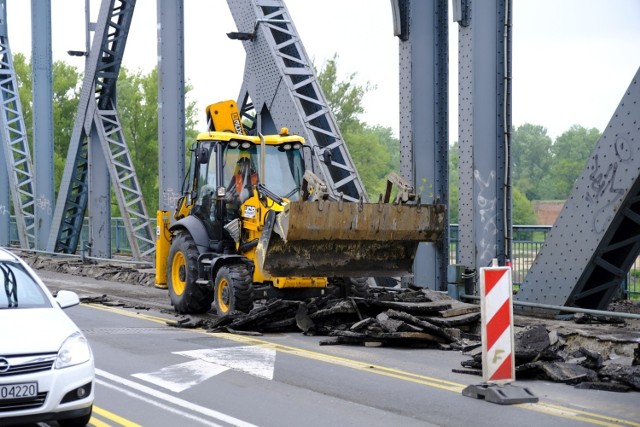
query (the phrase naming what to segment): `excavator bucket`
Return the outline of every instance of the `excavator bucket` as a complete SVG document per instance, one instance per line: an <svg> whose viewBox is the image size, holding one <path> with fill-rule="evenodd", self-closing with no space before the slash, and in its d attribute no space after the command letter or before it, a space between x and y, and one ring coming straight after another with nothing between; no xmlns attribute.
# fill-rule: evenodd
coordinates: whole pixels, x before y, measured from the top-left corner
<svg viewBox="0 0 640 427"><path fill-rule="evenodd" d="M424 205L357 203L322 200L290 203L280 214L272 211L267 216L262 234L257 247L257 257L259 265L263 271L275 277L351 277L404 276L411 273L419 242L434 242L442 239L446 214L444 205Z"/></svg>

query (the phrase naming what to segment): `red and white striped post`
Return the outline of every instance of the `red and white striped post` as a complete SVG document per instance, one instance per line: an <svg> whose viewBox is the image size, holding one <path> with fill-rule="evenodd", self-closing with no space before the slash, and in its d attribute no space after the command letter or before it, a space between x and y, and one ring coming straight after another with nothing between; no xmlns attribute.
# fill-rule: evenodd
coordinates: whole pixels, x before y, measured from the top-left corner
<svg viewBox="0 0 640 427"><path fill-rule="evenodd" d="M467 386L461 393L465 396L485 400L492 403L503 404L535 403L539 399L527 388L518 387L510 383L515 382L515 360L511 266L498 267L495 259L492 267L480 268L482 362L483 384Z"/></svg>
<svg viewBox="0 0 640 427"><path fill-rule="evenodd" d="M480 269L481 311L482 360L483 380L487 383L507 383L515 380L514 338L512 292L511 267L486 267Z"/></svg>

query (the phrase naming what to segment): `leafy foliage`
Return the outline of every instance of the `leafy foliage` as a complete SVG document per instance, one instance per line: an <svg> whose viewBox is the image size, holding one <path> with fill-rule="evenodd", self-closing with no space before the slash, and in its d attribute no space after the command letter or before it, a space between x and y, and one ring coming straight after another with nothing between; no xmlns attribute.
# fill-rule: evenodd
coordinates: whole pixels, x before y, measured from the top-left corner
<svg viewBox="0 0 640 427"><path fill-rule="evenodd" d="M551 138L547 135L547 131L543 126L529 124L525 124L513 130L512 137L512 182L514 186L520 189L529 200L541 199L541 190L539 185L543 178L548 175L551 162L551 149L552 143Z"/></svg>
<svg viewBox="0 0 640 427"><path fill-rule="evenodd" d="M392 128L379 126L371 126L360 120L360 116L364 111L362 100L365 94L376 87L366 84L362 86L356 83L356 73L348 75L345 81L338 81L337 54L323 66L318 75L318 80L328 104L332 110L359 175L370 199L376 199L379 194L383 193L386 186L386 177L390 172L399 170L399 140L393 136Z"/></svg>
<svg viewBox="0 0 640 427"><path fill-rule="evenodd" d="M133 72L122 66L117 83L117 95L119 117L141 189L149 214L153 214L158 207L158 98L158 77L157 68L147 73L139 71ZM53 82L54 171L55 178L54 188L58 189L64 169L75 120L82 81L82 75L76 68L61 61L55 61L52 66ZM19 84L19 92L29 140L32 143L32 84L31 65L23 54L17 53L14 58L14 66ZM196 103L192 101L185 104L185 115L186 141L193 139L197 133L196 126ZM187 98L192 89L191 83L186 83L185 90ZM116 214L117 209L116 203L112 203Z"/></svg>
<svg viewBox="0 0 640 427"><path fill-rule="evenodd" d="M69 65L62 61L55 61L52 65L53 83L52 81L53 111L54 189L58 188L60 183L72 130L77 107L80 89L80 74L75 67ZM14 57L14 67L18 81L19 93L29 143L33 154L33 127L32 80L31 65L23 54L17 53Z"/></svg>

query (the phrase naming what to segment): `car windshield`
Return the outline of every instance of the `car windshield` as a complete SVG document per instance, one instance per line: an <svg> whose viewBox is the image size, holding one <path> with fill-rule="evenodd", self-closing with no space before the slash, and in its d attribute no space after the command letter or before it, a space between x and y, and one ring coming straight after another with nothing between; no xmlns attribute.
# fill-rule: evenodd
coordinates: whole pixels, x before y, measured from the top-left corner
<svg viewBox="0 0 640 427"><path fill-rule="evenodd" d="M38 283L36 283L29 273L19 263L9 262L0 262L0 309L27 308L44 308L51 307L51 303Z"/></svg>

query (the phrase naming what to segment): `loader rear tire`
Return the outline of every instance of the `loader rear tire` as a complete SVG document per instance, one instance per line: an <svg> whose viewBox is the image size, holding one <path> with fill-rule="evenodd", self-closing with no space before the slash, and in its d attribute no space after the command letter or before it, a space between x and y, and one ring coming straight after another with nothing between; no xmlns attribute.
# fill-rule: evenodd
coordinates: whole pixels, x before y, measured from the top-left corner
<svg viewBox="0 0 640 427"><path fill-rule="evenodd" d="M204 313L210 310L214 295L212 291L198 285L196 281L198 278L198 251L195 243L191 235L186 232L179 232L172 240L169 253L167 277L169 294L171 302L174 307L175 311L181 314L191 314Z"/></svg>
<svg viewBox="0 0 640 427"><path fill-rule="evenodd" d="M247 313L253 308L253 281L251 271L244 263L238 264L229 264L221 267L216 276L215 280L214 295L215 293L214 305L219 316L225 316L233 313L237 311Z"/></svg>

